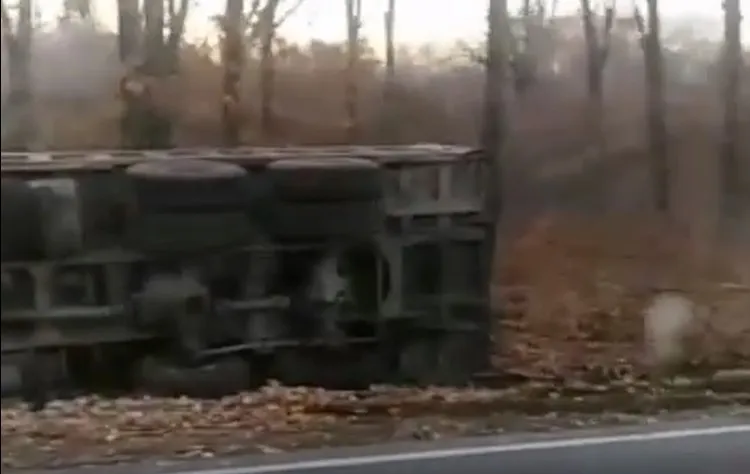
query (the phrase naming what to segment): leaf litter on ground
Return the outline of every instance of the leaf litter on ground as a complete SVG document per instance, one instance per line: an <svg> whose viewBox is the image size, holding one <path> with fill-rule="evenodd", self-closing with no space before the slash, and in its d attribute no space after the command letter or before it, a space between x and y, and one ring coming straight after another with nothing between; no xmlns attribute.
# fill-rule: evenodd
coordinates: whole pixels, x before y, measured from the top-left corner
<svg viewBox="0 0 750 474"><path fill-rule="evenodd" d="M131 398L107 399L88 397L50 403L43 411L32 412L23 404L2 408L2 454L4 467L15 468L122 462L154 458L211 458L215 456L247 453L268 454L302 448L349 444L366 444L397 439L426 440L475 434L562 429L625 422L645 422L672 409L682 411L712 405L734 406L750 401L708 393L700 393L700 403L671 407L657 403L664 395L658 390L645 386L610 401L600 393L566 396L550 384L534 383L525 386L501 390L482 389L374 387L366 391L329 391L316 388L288 387L272 384L260 390L214 400L196 400L185 398Z"/></svg>

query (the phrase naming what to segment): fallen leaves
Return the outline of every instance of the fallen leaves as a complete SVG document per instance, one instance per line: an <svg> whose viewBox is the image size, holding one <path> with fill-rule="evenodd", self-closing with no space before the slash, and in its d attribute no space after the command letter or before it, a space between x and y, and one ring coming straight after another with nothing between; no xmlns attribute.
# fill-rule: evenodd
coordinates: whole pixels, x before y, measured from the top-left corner
<svg viewBox="0 0 750 474"><path fill-rule="evenodd" d="M712 405L730 405L750 402L750 395L718 395L702 390L673 395L642 382L633 381L623 390L612 392L611 387L580 382L562 390L553 384L533 383L506 390L474 389L374 387L366 391L329 391L313 388L284 387L272 384L256 392L239 394L218 400L193 400L184 398L104 399L93 397L54 402L41 412L32 412L22 405L3 408L1 422L3 467L32 467L121 462L139 459L204 458L243 453L270 454L307 447L378 442L391 439L432 440L468 434L495 433L510 430L560 429L614 421L618 412L623 419L644 419L669 409L682 410Z"/></svg>
<svg viewBox="0 0 750 474"><path fill-rule="evenodd" d="M503 310L495 341L494 366L503 371L510 370L535 380L560 380L583 379L602 382L647 376L648 369L645 359L642 309L657 290L671 289L683 292L710 309L705 326L692 331L698 340L692 342L692 362L696 365L731 365L750 361L750 293L741 293L744 287L724 260L712 254L697 255L690 237L652 218L618 216L590 218L557 215L540 219L515 244L506 255L497 282L496 302Z"/></svg>
<svg viewBox="0 0 750 474"><path fill-rule="evenodd" d="M74 462L84 462L88 459L118 459L163 454L192 457L209 457L218 452L248 451L269 452L274 449L254 441L265 433L293 432L326 427L335 421L332 415L308 413L308 407L324 403L329 395L320 390L296 389L270 386L258 392L242 394L213 401L193 400L185 398L171 399L154 398L109 400L92 397L53 402L40 412L30 412L23 406L2 409L2 444L4 464L12 464L20 457L28 460L30 450L34 452L34 462L49 463L55 460L45 458L44 453L52 453L54 458Z"/></svg>

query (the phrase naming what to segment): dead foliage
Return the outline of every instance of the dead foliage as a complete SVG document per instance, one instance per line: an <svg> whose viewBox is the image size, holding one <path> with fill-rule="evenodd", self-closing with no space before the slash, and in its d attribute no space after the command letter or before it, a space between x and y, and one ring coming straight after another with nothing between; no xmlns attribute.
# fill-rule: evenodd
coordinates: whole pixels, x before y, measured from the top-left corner
<svg viewBox="0 0 750 474"><path fill-rule="evenodd" d="M2 464L4 468L57 468L151 460L158 463L175 462L180 459L250 454L270 454L309 447L370 444L398 440L430 440L445 437L512 431L547 430L628 422L646 422L668 409L672 414L706 407L731 406L747 401L747 394L708 396L704 393L671 392L638 383L629 383L630 393L609 391L607 387L579 386L569 388L577 396L569 397L550 384L533 383L505 390L436 388L424 389L374 387L366 391L327 391L315 388L287 387L272 384L254 392L235 395L216 400L197 400L184 398L106 399L91 397L53 402L41 412L30 412L24 405L4 406L1 413Z"/></svg>
<svg viewBox="0 0 750 474"><path fill-rule="evenodd" d="M653 217L635 216L585 217L566 215L552 215L540 219L512 245L503 260L497 279L497 302L504 312L496 342L497 350L495 365L534 378L593 378L606 379L643 376L647 370L644 358L643 309L657 292L667 290L685 294L701 308L701 314L688 342L692 364L703 366L747 364L750 360L750 292L735 269L736 259L730 262L726 256L714 251L698 250L689 233Z"/></svg>
<svg viewBox="0 0 750 474"><path fill-rule="evenodd" d="M511 403L510 407L523 409L529 405L530 393L546 394L538 389L483 390L438 388L423 390L406 388L376 387L366 391L328 391L316 388L286 387L273 383L259 390L215 400L197 400L184 398L104 399L93 397L53 402L41 412L30 412L24 405L2 408L2 454L4 467L57 466L86 463L116 462L153 457L211 457L222 454L275 452L270 445L291 444L290 449L310 444L314 445L367 443L368 439L362 428L376 429L379 441L397 436L398 420L428 414L443 413L445 422L450 422L449 413L442 411L464 407L487 412L491 407Z"/></svg>

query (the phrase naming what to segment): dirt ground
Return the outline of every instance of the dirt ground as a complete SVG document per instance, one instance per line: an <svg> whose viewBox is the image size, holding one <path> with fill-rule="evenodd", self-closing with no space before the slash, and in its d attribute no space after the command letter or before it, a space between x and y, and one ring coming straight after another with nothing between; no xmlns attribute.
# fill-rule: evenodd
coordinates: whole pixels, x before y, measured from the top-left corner
<svg viewBox="0 0 750 474"><path fill-rule="evenodd" d="M569 398L542 384L506 390L405 389L381 388L365 392L326 392L322 390L271 386L257 392L209 402L183 399L102 400L93 398L54 402L40 413L29 412L23 405L7 406L2 410L2 450L3 468L15 469L120 463L133 461L206 458L255 453L270 454L299 449L408 440L431 440L462 436L541 431L695 418L714 414L749 415L750 395L695 392L668 393L634 385L630 394L584 394Z"/></svg>

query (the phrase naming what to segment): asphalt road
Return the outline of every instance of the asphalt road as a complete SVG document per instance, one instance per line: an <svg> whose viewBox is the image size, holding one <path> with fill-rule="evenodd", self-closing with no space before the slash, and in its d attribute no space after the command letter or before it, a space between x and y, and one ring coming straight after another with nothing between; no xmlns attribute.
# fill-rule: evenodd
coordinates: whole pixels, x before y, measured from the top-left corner
<svg viewBox="0 0 750 474"><path fill-rule="evenodd" d="M552 435L520 435L489 437L440 442L381 445L369 447L310 451L296 454L279 454L223 460L201 461L189 463L90 468L98 474L397 474L639 474L647 473L672 474L750 474L750 420L727 418L685 423L672 423L637 427L587 431L562 432ZM80 474L85 471L78 469L55 472L69 474Z"/></svg>

